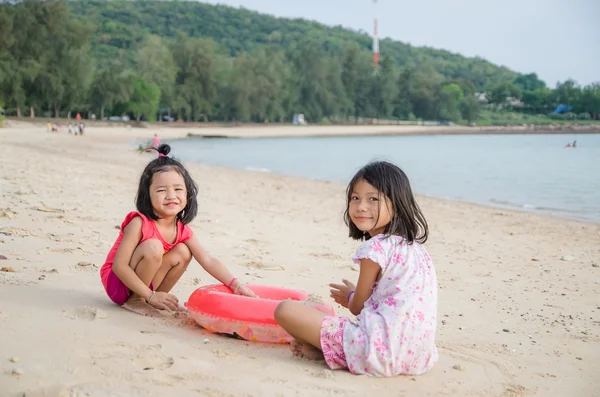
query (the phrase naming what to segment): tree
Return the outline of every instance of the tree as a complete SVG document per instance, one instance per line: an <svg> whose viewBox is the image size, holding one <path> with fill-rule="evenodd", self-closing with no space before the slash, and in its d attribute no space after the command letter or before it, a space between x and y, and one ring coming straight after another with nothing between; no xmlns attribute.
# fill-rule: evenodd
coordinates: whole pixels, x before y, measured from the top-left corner
<svg viewBox="0 0 600 397"><path fill-rule="evenodd" d="M13 9L7 6L0 4L0 88L10 69L11 55L11 48L15 41L13 34ZM2 91L0 91L0 99L1 97Z"/></svg>
<svg viewBox="0 0 600 397"><path fill-rule="evenodd" d="M546 88L546 84L538 78L537 73L529 73L531 74L521 75L516 78L513 83L519 87L520 87L521 91L533 91L540 90Z"/></svg>
<svg viewBox="0 0 600 397"><path fill-rule="evenodd" d="M465 96L460 105L460 109L463 120L464 118L470 125L474 121L479 117L480 107L480 103L474 95Z"/></svg>
<svg viewBox="0 0 600 397"><path fill-rule="evenodd" d="M35 106L43 102L42 93L36 83L37 77L44 67L44 63L48 55L48 48L47 44L50 40L47 20L53 14L49 11L49 7L59 7L62 2L52 3L45 3L32 0L27 0L13 6L12 4L1 5L5 7L12 7L12 28L13 43L10 49L11 55L8 62L5 66L5 75L3 87L4 97L10 101L9 105L16 108L18 117L21 117L21 109L30 104L30 117L35 117Z"/></svg>
<svg viewBox="0 0 600 397"><path fill-rule="evenodd" d="M180 35L174 46L173 55L177 68L174 106L184 113L188 120L198 120L201 116L206 122L213 111L212 101L216 98L216 84L213 60L214 56L214 41L206 39L194 39Z"/></svg>
<svg viewBox="0 0 600 397"><path fill-rule="evenodd" d="M439 99L439 119L456 122L461 121L461 116L460 107L464 97L462 90L457 84L454 83L448 84L442 87Z"/></svg>
<svg viewBox="0 0 600 397"><path fill-rule="evenodd" d="M424 119L436 119L438 115L437 108L440 90L444 79L442 75L436 72L432 66L425 66L415 71L414 76L413 89L410 100L415 116Z"/></svg>
<svg viewBox="0 0 600 397"><path fill-rule="evenodd" d="M93 107L100 110L101 119L104 119L105 108L112 108L120 103L127 103L134 91L134 76L132 72L125 69L124 65L119 61L115 61L106 68L97 72L91 85L89 97L89 101Z"/></svg>
<svg viewBox="0 0 600 397"><path fill-rule="evenodd" d="M353 43L351 44L347 44L342 48L341 63L342 70L341 73L341 80L344 87L346 99L348 99L347 104L342 110L343 115L347 118L349 116L354 114L356 107L358 91L357 90L357 86L359 78L358 61L360 52L360 48L357 44Z"/></svg>
<svg viewBox="0 0 600 397"><path fill-rule="evenodd" d="M155 121L161 95L160 90L154 82L148 83L142 78L136 75L133 85L133 91L126 108L133 113L138 122L143 118L147 121Z"/></svg>
<svg viewBox="0 0 600 397"><path fill-rule="evenodd" d="M136 55L136 71L143 80L149 84L154 84L160 89L160 108L166 107L170 108L173 97L177 68L172 54L159 36L153 35L147 39L143 43Z"/></svg>
<svg viewBox="0 0 600 397"><path fill-rule="evenodd" d="M600 82L596 82L586 86L583 90L581 97L581 104L583 111L590 113L593 119L600 119Z"/></svg>
<svg viewBox="0 0 600 397"><path fill-rule="evenodd" d="M521 92L518 86L511 83L506 82L498 85L492 90L490 98L490 102L495 104L502 105L506 103L507 98L511 97L518 99L521 97Z"/></svg>
<svg viewBox="0 0 600 397"><path fill-rule="evenodd" d="M397 84L397 94L393 106L394 106L393 115L401 119L408 119L415 116L412 104L412 96L414 92L415 76L416 71L414 67L408 66L402 69L399 74Z"/></svg>
<svg viewBox="0 0 600 397"><path fill-rule="evenodd" d="M535 113L548 112L552 107L556 106L555 99L555 94L552 90L545 88L540 88L533 91L524 91L521 99L523 103L531 108Z"/></svg>
<svg viewBox="0 0 600 397"><path fill-rule="evenodd" d="M578 85L577 82L572 79L569 79L562 83L558 82L556 86L556 92L558 103L572 106L577 107L579 103L581 93L581 89Z"/></svg>
<svg viewBox="0 0 600 397"><path fill-rule="evenodd" d="M68 12L65 8L54 12L52 20L55 25L49 27L54 39L50 42L48 47L49 51L44 65L36 79L36 84L41 87L43 98L49 109L53 109L56 117L60 117L60 109L65 107L70 118L70 110L75 106L81 106L87 98L87 92L93 78L94 66L93 60L90 55L89 41L92 31L88 26L78 21L68 19ZM62 11L62 16L58 13Z"/></svg>
<svg viewBox="0 0 600 397"><path fill-rule="evenodd" d="M373 102L374 100L375 116L378 118L386 118L390 117L394 108L394 99L397 95L397 87L395 83L398 77L397 76L392 59L388 56L384 56L378 73L376 74L374 84L375 88Z"/></svg>
<svg viewBox="0 0 600 397"><path fill-rule="evenodd" d="M296 106L293 113L303 113L309 121L320 122L323 117L327 115L326 109L330 95L328 85L328 77L330 73L327 54L322 48L320 43L309 39L302 42L288 51L288 58L295 73L291 75L291 81L296 86L295 95L293 102Z"/></svg>

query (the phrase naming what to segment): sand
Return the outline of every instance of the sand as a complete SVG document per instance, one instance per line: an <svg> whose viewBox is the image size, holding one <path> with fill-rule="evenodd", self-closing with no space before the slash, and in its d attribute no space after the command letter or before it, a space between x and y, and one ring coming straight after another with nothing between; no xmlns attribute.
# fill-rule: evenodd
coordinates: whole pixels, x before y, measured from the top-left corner
<svg viewBox="0 0 600 397"><path fill-rule="evenodd" d="M436 266L440 285L438 335L440 360L431 372L421 376L381 379L328 370L324 363L293 358L285 345L267 345L213 335L183 317L158 319L140 317L112 304L103 291L98 272L127 212L132 210L139 174L151 156L137 153L130 142L140 138L148 139L157 131L166 139L187 134L183 129L136 129L89 127L84 137L46 133L44 125L13 123L0 131L1 163L0 168L0 254L7 258L0 260L0 282L0 396L362 396L376 394L387 396L599 396L598 364L600 357L600 225L424 197L418 198L432 229L428 247ZM328 282L357 278L357 269L349 259L358 244L349 239L342 220L344 185L188 163L189 170L200 186L198 216L191 225L205 247L244 281L303 289L328 298ZM184 302L196 287L215 282L194 260L173 292ZM340 314L349 314L344 308L336 307Z"/></svg>

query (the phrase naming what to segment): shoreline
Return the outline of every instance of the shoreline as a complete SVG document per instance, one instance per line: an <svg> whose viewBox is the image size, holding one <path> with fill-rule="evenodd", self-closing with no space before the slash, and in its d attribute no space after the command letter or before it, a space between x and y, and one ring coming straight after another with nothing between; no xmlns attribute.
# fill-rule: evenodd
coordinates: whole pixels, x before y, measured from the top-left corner
<svg viewBox="0 0 600 397"><path fill-rule="evenodd" d="M561 134L569 135L584 134L600 134L600 123L583 125L579 124L524 125L512 126L476 126L472 127L462 126L398 125L312 125L296 126L288 124L269 124L217 125L209 123L205 126L198 123L183 124L173 123L161 123L137 125L117 122L113 123L101 121L87 122L87 128L110 130L121 130L128 129L128 133L147 135L160 131L161 135L165 133L170 137L211 139L216 138L263 138L308 137L378 136L397 136L466 135L528 135ZM46 128L46 120L5 120L5 128Z"/></svg>
<svg viewBox="0 0 600 397"><path fill-rule="evenodd" d="M187 138L274 138L297 137L332 137L355 136L423 136L446 135L532 135L555 134L600 134L600 123L599 125L585 126L570 125L566 126L531 126L509 127L474 127L452 126L316 126L276 126L259 129L255 127L217 128L195 128L193 132L187 132Z"/></svg>

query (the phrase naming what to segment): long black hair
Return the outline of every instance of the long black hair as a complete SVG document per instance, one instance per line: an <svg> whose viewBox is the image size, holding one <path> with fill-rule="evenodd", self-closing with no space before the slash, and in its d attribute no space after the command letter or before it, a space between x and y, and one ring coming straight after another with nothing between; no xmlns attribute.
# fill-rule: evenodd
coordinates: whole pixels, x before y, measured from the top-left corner
<svg viewBox="0 0 600 397"><path fill-rule="evenodd" d="M347 188L347 202L344 214L344 220L349 229L349 237L358 240L368 240L370 237L369 233L361 231L352 221L349 214L350 203L355 186L361 180L365 181L374 187L380 193L390 200L392 206L390 210L391 216L391 222L385 227L384 235L396 235L406 238L409 243L416 241L420 243L426 242L429 233L427 221L416 202L407 176L397 165L385 161L369 162L354 175Z"/></svg>
<svg viewBox="0 0 600 397"><path fill-rule="evenodd" d="M167 144L162 144L156 149L159 157L151 161L145 168L141 175L138 190L136 197L136 206L138 211L150 219L157 220L158 216L155 213L151 202L150 193L150 187L154 175L160 172L175 171L183 177L187 192L187 203L185 207L176 217L184 224L188 224L197 216L198 206L197 199L198 187L184 166L176 159L168 156L171 147Z"/></svg>

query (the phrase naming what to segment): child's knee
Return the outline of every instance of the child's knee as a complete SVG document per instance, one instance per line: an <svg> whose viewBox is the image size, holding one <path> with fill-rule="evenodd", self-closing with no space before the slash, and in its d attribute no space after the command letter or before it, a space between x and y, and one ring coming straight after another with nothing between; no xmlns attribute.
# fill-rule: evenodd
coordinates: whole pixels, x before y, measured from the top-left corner
<svg viewBox="0 0 600 397"><path fill-rule="evenodd" d="M162 243L157 239L150 239L143 242L140 246L144 245L143 246L143 254L144 258L150 261L155 262L159 265L162 263L162 259L164 254L164 249Z"/></svg>
<svg viewBox="0 0 600 397"><path fill-rule="evenodd" d="M192 254L190 250L187 246L187 245L183 243L178 243L175 248L177 256L177 260L175 262L176 266L180 264L186 267L188 266L191 261L192 257Z"/></svg>
<svg viewBox="0 0 600 397"><path fill-rule="evenodd" d="M275 310L274 315L275 320L280 324L285 323L290 317L293 313L293 308L294 302L288 300L284 300L278 304Z"/></svg>
<svg viewBox="0 0 600 397"><path fill-rule="evenodd" d="M189 248L186 244L182 243L179 244L180 248L180 252L182 256L182 262L186 265L187 265L191 262L192 256L191 250Z"/></svg>

